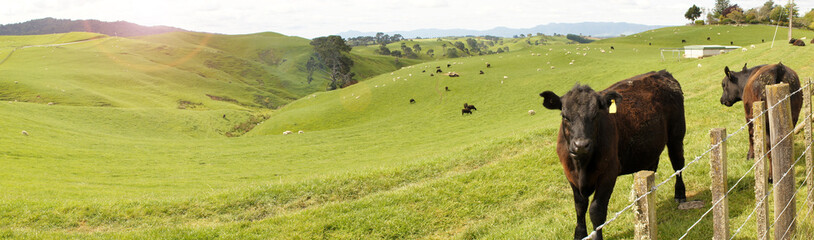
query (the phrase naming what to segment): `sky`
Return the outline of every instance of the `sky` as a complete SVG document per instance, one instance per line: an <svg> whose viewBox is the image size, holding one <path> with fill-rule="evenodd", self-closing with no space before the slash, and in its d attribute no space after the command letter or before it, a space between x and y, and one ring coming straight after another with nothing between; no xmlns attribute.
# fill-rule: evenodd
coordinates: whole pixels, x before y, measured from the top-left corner
<svg viewBox="0 0 814 240"><path fill-rule="evenodd" d="M195 31L229 34L244 34L271 31L293 36L309 38L331 35L350 30L366 32L384 32L412 30L426 28L488 30L496 27L525 28L551 23L605 22L625 22L652 25L682 25L690 22L682 16L693 3L704 9L714 7L715 0L694 1L632 0L526 0L522 1L508 0L335 0L231 0L227 1L205 0L184 1L174 0L139 0L135 1L115 0L0 0L0 24L8 24L49 17L61 19L95 19L105 21L126 21L147 26L165 25ZM745 9L761 6L766 0L730 0L730 4L737 4ZM814 7L814 1L796 1L802 15ZM774 1L785 5L787 1Z"/></svg>

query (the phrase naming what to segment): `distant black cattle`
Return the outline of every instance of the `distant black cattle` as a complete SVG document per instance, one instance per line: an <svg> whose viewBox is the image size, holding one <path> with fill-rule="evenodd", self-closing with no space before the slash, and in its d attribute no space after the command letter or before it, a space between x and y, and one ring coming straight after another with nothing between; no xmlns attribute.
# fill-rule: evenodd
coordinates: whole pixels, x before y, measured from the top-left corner
<svg viewBox="0 0 814 240"><path fill-rule="evenodd" d="M414 99L410 99L409 101L412 105L413 104L416 102Z"/></svg>
<svg viewBox="0 0 814 240"><path fill-rule="evenodd" d="M480 74L484 74L484 73L481 69L479 73Z"/></svg>
<svg viewBox="0 0 814 240"><path fill-rule="evenodd" d="M426 72L426 70L422 70L422 73Z"/></svg>
<svg viewBox="0 0 814 240"><path fill-rule="evenodd" d="M765 39L761 39L761 42L764 43L765 43ZM813 42L814 40L814 39L812 40Z"/></svg>
<svg viewBox="0 0 814 240"><path fill-rule="evenodd" d="M472 114L471 110L467 109L462 109L462 115L466 114L470 114L470 115Z"/></svg>
<svg viewBox="0 0 814 240"><path fill-rule="evenodd" d="M486 63L486 67L489 68L491 67L491 64L490 63Z"/></svg>
<svg viewBox="0 0 814 240"><path fill-rule="evenodd" d="M791 38L788 43L791 44L792 44L796 41L798 40L794 38Z"/></svg>
<svg viewBox="0 0 814 240"><path fill-rule="evenodd" d="M451 68L451 64L447 64L448 69L450 66Z"/></svg>
<svg viewBox="0 0 814 240"><path fill-rule="evenodd" d="M595 228L605 222L609 203L617 177L643 170L657 171L660 156L666 145L673 169L677 171L684 167L683 144L685 133L684 97L679 82L668 72L663 70L658 72L651 72L620 81L598 93L586 85L576 85L567 93L561 97L550 91L545 91L539 95L545 98L543 104L547 109L560 110L562 118L558 134L556 151L567 179L572 189L576 213L577 225L574 232L574 239L581 239L587 235L585 212L590 208L590 219ZM686 199L684 182L681 173L677 173L674 198L680 202ZM602 239L602 230L598 230L594 239ZM589 202L590 195L594 195L593 202ZM610 108L616 108L616 112L611 112Z"/></svg>
<svg viewBox="0 0 814 240"><path fill-rule="evenodd" d="M447 85L445 88L445 91L451 91L448 87Z"/></svg>
<svg viewBox="0 0 814 240"><path fill-rule="evenodd" d="M647 44L652 45L652 43L649 43Z"/></svg>
<svg viewBox="0 0 814 240"><path fill-rule="evenodd" d="M435 75L431 73L430 76L434 76Z"/></svg>
<svg viewBox="0 0 814 240"><path fill-rule="evenodd" d="M686 40L682 39L682 41L681 39L682 43L686 43Z"/></svg>
<svg viewBox="0 0 814 240"><path fill-rule="evenodd" d="M730 45L734 45L733 41L730 41Z"/></svg>
<svg viewBox="0 0 814 240"><path fill-rule="evenodd" d="M457 73L455 72L452 72L448 73L448 76L451 77L459 77L461 76Z"/></svg>
<svg viewBox="0 0 814 240"><path fill-rule="evenodd" d="M616 50L615 49L613 46L610 46L611 51L612 50Z"/></svg>
<svg viewBox="0 0 814 240"><path fill-rule="evenodd" d="M805 42L802 40L798 39L792 43L792 45L797 46L805 46Z"/></svg>
<svg viewBox="0 0 814 240"><path fill-rule="evenodd" d="M464 109L474 110L478 110L477 109L474 105L469 105L468 103L464 103Z"/></svg>
<svg viewBox="0 0 814 240"><path fill-rule="evenodd" d="M439 67L436 71L436 73L442 73L443 72Z"/></svg>

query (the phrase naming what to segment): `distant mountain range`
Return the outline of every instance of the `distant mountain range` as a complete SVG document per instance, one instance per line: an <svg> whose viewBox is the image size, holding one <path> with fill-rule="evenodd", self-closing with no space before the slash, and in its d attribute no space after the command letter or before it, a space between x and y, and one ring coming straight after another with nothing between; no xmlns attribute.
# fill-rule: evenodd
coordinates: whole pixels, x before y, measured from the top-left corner
<svg viewBox="0 0 814 240"><path fill-rule="evenodd" d="M600 37L616 37L623 34L628 35L663 27L659 25L647 25L618 22L584 22L582 23L552 23L529 28L515 28L499 27L487 30L453 29L422 29L407 31L400 31L384 32L389 35L400 34L406 38L415 38L417 37L426 38L452 36L477 36L488 35L502 37L510 37L521 34L530 34L542 33L547 35L560 34L580 34L585 36ZM345 31L337 34L345 38L361 36L375 36L376 32Z"/></svg>
<svg viewBox="0 0 814 240"><path fill-rule="evenodd" d="M35 35L61 33L76 32L90 32L99 33L111 36L120 36L124 37L150 35L170 32L187 31L176 27L158 26L149 27L123 21L111 22L107 22L96 20L71 20L65 19L43 18L20 23L0 25L0 35Z"/></svg>

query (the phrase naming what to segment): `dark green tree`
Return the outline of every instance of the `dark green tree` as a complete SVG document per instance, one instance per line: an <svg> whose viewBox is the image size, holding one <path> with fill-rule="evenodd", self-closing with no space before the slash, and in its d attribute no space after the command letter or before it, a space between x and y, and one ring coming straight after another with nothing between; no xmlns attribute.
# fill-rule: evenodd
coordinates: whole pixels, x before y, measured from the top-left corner
<svg viewBox="0 0 814 240"><path fill-rule="evenodd" d="M456 48L449 48L448 50L447 48L446 56L449 58L455 58L459 57L458 53Z"/></svg>
<svg viewBox="0 0 814 240"><path fill-rule="evenodd" d="M419 44L415 44L411 47L413 47L414 52L419 53L423 50L422 49L420 45Z"/></svg>
<svg viewBox="0 0 814 240"><path fill-rule="evenodd" d="M386 46L385 44L381 44L377 52L382 55L387 55L389 56L391 52Z"/></svg>
<svg viewBox="0 0 814 240"><path fill-rule="evenodd" d="M696 18L697 19L700 18L702 11L701 13L701 9L694 4L694 5L691 6L685 14L684 17L694 22Z"/></svg>
<svg viewBox="0 0 814 240"><path fill-rule="evenodd" d="M713 12L713 17L717 18L718 19L723 19L724 17L723 12L726 8L730 7L730 3L729 0L716 0L715 7L714 5Z"/></svg>
<svg viewBox="0 0 814 240"><path fill-rule="evenodd" d="M461 41L456 41L454 44L454 46L458 49L462 51L466 48L464 44L465 43L459 42Z"/></svg>
<svg viewBox="0 0 814 240"><path fill-rule="evenodd" d="M310 83L313 79L313 71L320 70L327 74L330 82L327 90L332 90L349 85L354 83L353 77L355 74L349 71L354 63L348 55L351 49L340 36L332 35L331 36L315 38L310 43L314 49L314 54L306 65L308 72L308 82Z"/></svg>

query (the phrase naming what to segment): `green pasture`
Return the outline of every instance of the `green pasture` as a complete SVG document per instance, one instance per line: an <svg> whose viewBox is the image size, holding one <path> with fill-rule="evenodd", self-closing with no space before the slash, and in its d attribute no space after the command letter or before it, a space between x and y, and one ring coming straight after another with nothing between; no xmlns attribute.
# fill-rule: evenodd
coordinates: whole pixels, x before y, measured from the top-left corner
<svg viewBox="0 0 814 240"><path fill-rule="evenodd" d="M560 118L559 112L542 108L539 93L548 89L562 95L576 83L587 84L598 90L637 74L666 69L679 81L684 91L688 132L684 140L687 164L709 148L709 129L724 126L730 134L744 124L742 103L729 108L719 104L723 68L783 62L805 79L814 76L814 49L789 45L781 36L770 49L774 28L766 26L683 26L665 28L587 44L511 45L508 53L447 59L402 60L398 66L392 57L377 57L365 47L352 50L367 79L348 88L327 92L300 82L303 75L293 63L307 60L307 40L266 33L236 36L178 33L131 39L106 37L64 46L20 49L0 67L0 233L0 238L75 239L561 239L571 238L576 220L571 192L554 151ZM708 155L691 164L684 173L689 199L705 201L705 209L678 210L672 198L673 180L662 186L656 194L660 238L678 239L710 206ZM747 48L705 59L661 59L659 48L680 47L682 38L692 44L720 31L720 40ZM735 231L754 208L752 173L748 174L730 197L731 232ZM749 137L743 130L728 141L730 186L752 166L745 158ZM604 229L607 239L633 238L633 214L629 210ZM630 204L631 175L619 177L609 208L610 216ZM814 236L814 221L805 218L802 190L798 197L798 240ZM688 234L688 239L706 238L712 234L710 215ZM665 152L657 174L657 183L673 173ZM755 224L749 221L736 239L754 239ZM440 74L429 75L438 67L461 74L457 79ZM464 102L478 107L472 115L460 115ZM223 136L237 127L251 130L239 137ZM802 163L795 165L798 187L805 174ZM795 136L796 155L803 151L802 135ZM434 38L415 42L441 49ZM261 105L266 96L279 109L271 110ZM796 30L795 37L814 37L814 32ZM53 42L53 36L45 35L38 42Z"/></svg>

